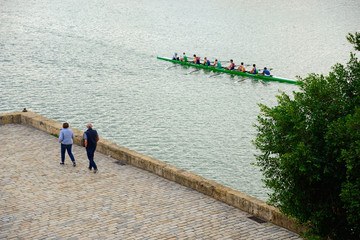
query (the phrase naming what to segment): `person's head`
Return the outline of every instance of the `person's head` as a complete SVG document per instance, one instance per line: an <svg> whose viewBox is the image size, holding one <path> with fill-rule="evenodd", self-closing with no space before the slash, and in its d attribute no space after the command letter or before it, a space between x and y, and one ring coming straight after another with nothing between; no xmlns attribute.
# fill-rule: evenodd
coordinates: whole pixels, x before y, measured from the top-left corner
<svg viewBox="0 0 360 240"><path fill-rule="evenodd" d="M219 60L215 59L215 63L216 62Z"/></svg>
<svg viewBox="0 0 360 240"><path fill-rule="evenodd" d="M205 57L204 60L207 60L207 57Z"/></svg>
<svg viewBox="0 0 360 240"><path fill-rule="evenodd" d="M231 59L230 62L233 62L233 59Z"/></svg>
<svg viewBox="0 0 360 240"><path fill-rule="evenodd" d="M196 54L192 55L195 57L196 57Z"/></svg>
<svg viewBox="0 0 360 240"><path fill-rule="evenodd" d="M253 67L256 67L256 64L253 64Z"/></svg>
<svg viewBox="0 0 360 240"><path fill-rule="evenodd" d="M186 55L184 51L183 55Z"/></svg>
<svg viewBox="0 0 360 240"><path fill-rule="evenodd" d="M241 61L241 65L244 65L243 61L242 63Z"/></svg>
<svg viewBox="0 0 360 240"><path fill-rule="evenodd" d="M64 124L63 122L63 128L68 128L69 126L69 124L65 122Z"/></svg>
<svg viewBox="0 0 360 240"><path fill-rule="evenodd" d="M92 128L93 127L91 123L88 123L86 127L88 128Z"/></svg>
<svg viewBox="0 0 360 240"><path fill-rule="evenodd" d="M264 67L264 70L267 70L267 67Z"/></svg>

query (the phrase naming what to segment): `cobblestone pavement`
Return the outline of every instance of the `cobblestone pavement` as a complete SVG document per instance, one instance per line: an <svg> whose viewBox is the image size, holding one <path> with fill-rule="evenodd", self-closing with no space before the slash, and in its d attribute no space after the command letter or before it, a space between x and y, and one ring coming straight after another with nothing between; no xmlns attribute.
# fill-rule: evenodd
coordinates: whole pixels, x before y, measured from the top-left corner
<svg viewBox="0 0 360 240"><path fill-rule="evenodd" d="M96 175L88 170L88 162L84 148L73 144L73 152L78 166L73 167L67 155L64 166L60 166L60 145L56 138L46 133L27 126L11 124L0 126L0 162L1 166L0 181L0 239L257 239L301 239L292 232L269 223L259 223L248 218L251 215L190 189L148 172L129 165L119 165L115 159L95 152L95 160L100 170Z"/></svg>

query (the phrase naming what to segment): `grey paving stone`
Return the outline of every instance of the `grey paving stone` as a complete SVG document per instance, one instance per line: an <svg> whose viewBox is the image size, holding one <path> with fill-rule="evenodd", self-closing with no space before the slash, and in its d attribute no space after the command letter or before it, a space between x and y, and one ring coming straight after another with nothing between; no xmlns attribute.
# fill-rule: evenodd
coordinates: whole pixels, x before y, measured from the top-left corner
<svg viewBox="0 0 360 240"><path fill-rule="evenodd" d="M24 125L0 125L0 161L2 168L0 176L0 227L1 231L0 238L13 239L173 239L277 239L301 239L294 233L269 223L260 224L248 219L248 214L195 191L159 177L153 174L129 165L118 165L116 160L102 154L95 153L95 160L100 170L96 175L87 170L88 162L84 148L73 145L73 153L78 165L74 168L66 155L65 165L60 166L60 146L56 138L46 133ZM11 215L11 220L4 218Z"/></svg>

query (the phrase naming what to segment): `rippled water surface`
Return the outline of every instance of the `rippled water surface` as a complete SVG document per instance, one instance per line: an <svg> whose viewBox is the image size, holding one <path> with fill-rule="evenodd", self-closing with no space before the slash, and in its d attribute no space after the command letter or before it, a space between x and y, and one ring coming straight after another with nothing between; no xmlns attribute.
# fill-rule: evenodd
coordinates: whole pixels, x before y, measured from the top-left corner
<svg viewBox="0 0 360 240"><path fill-rule="evenodd" d="M360 2L355 0L325 1L275 1L223 0L178 1L172 0L131 1L119 0L114 1L76 0L52 1L40 0L18 1L0 0L0 112L18 111L25 107L30 110L62 122L68 121L71 126L84 130L86 122L93 122L100 136L121 145L180 167L262 199L267 199L267 190L262 187L261 174L257 168L253 166L255 149L251 143L255 134L254 124L259 111L257 103L263 103L274 106L279 89L289 94L299 88L295 85L273 82L268 82L193 69L158 60L156 56L172 56L174 51L220 59L225 66L231 57L237 63L243 61L248 64L256 63L260 67L267 66L273 68L273 74L293 79L298 75L303 77L312 72L326 74L336 62L346 63L351 49L345 38L347 33L359 31Z"/></svg>

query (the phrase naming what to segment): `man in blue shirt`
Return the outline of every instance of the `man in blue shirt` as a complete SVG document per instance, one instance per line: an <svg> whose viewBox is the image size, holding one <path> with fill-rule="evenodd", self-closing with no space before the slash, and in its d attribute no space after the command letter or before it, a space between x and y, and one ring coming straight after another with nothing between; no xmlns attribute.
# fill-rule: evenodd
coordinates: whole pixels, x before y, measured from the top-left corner
<svg viewBox="0 0 360 240"><path fill-rule="evenodd" d="M207 58L206 56L204 59L204 61L203 65L208 66L210 66L210 62Z"/></svg>
<svg viewBox="0 0 360 240"><path fill-rule="evenodd" d="M74 135L72 130L70 129L69 128L69 124L64 122L63 127L60 131L59 141L61 144L61 165L64 165L65 157L65 152L67 151L70 158L73 163L74 168L76 165L74 157L71 150L72 148L73 141Z"/></svg>
<svg viewBox="0 0 360 240"><path fill-rule="evenodd" d="M93 130L92 127L93 127L91 123L88 123L87 126L88 130L83 134L86 150L89 161L89 170L91 171L93 167L95 174L98 170L97 167L94 161L94 153L96 149L97 143L99 141L99 137L96 130Z"/></svg>
<svg viewBox="0 0 360 240"><path fill-rule="evenodd" d="M265 76L270 76L270 71L266 68L268 67L264 67L263 73L261 73Z"/></svg>
<svg viewBox="0 0 360 240"><path fill-rule="evenodd" d="M253 74L257 74L258 72L258 70L256 68L256 64L253 64L253 68L249 73Z"/></svg>

